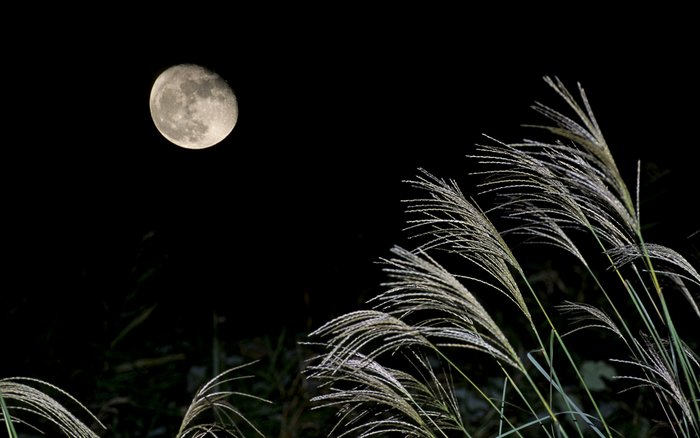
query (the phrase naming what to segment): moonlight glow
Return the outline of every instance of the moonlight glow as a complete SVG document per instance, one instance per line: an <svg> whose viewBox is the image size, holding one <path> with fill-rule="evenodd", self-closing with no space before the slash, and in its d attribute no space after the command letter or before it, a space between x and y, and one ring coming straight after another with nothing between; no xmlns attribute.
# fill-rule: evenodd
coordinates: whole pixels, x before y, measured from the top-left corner
<svg viewBox="0 0 700 438"><path fill-rule="evenodd" d="M238 116L238 107L236 98L231 88L219 75L200 66L191 64L181 64L169 68L162 72L154 82L150 96L150 112L155 125L159 131L166 139L179 146L191 149L203 149L217 144L230 134L236 123Z"/></svg>

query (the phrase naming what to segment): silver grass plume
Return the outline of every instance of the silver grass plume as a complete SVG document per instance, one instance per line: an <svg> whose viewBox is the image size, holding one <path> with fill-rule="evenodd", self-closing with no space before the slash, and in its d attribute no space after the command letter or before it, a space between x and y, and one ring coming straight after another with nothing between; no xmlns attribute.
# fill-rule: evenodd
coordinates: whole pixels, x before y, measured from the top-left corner
<svg viewBox="0 0 700 438"><path fill-rule="evenodd" d="M414 232L414 238L425 237L427 241L420 245L417 250L423 253L433 249L442 249L456 254L488 274L490 281L480 280L512 300L529 321L533 320L516 281L510 269L522 274L522 269L501 235L482 210L464 196L455 181L447 181L440 179L421 169L418 178L407 182L412 186L423 191L427 196L407 201L407 213L420 217L408 221L407 230Z"/></svg>
<svg viewBox="0 0 700 438"><path fill-rule="evenodd" d="M425 355L431 353L441 356L446 348L465 348L483 352L499 362L521 370L523 366L507 338L476 298L460 281L423 252L414 253L396 246L392 251L395 257L385 260L385 270L392 280L386 283L387 290L373 299L374 309L351 312L331 320L309 335L323 339L324 352L306 369L310 377L331 388L331 393L313 399L323 406L342 405L340 423L346 426L346 433L362 431L361 437L392 431L400 431L409 436L441 436L438 431L462 427L451 386L438 379L431 363ZM385 367L378 362L387 355L407 358L413 365L414 376L402 371ZM373 420L360 420L369 416Z"/></svg>
<svg viewBox="0 0 700 438"><path fill-rule="evenodd" d="M564 335L568 335L583 329L594 328L600 328L611 331L626 342L626 340L620 330L610 317L602 310L594 306L584 303L578 303L567 301L557 307L561 312L572 314L571 321L577 326Z"/></svg>
<svg viewBox="0 0 700 438"><path fill-rule="evenodd" d="M313 337L318 336L326 339L327 351L320 359L322 365L340 364L355 357L360 350L373 360L386 353L393 353L404 348L414 349L421 348L437 351L442 347L466 348L488 353L495 359L517 368L521 367L517 354L501 330L471 292L455 277L425 254L418 255L397 247L392 250L396 257L386 260L387 265L386 272L395 280L384 285L390 288L375 298L376 304L373 310L354 311L333 319L310 334Z"/></svg>
<svg viewBox="0 0 700 438"><path fill-rule="evenodd" d="M556 78L544 77L545 81L563 98L568 105L577 115L579 123L538 102L533 105L534 109L557 123L557 127L545 126L538 126L573 141L573 142L581 146L596 158L599 164L595 167L602 172L603 180L611 186L621 200L630 216L634 217L635 209L630 194L624 181L620 174L616 164L594 115L584 90L581 85L577 84L583 108L579 104L560 80Z"/></svg>
<svg viewBox="0 0 700 438"><path fill-rule="evenodd" d="M631 360L611 359L613 362L635 366L641 370L644 377L633 375L625 375L615 376L616 379L624 380L636 383L637 384L622 390L626 391L641 386L651 387L660 399L664 410L669 418L669 422L675 430L676 424L689 424L694 427L693 415L690 402L682 389L682 385L678 380L678 373L668 367L663 358L664 352L660 352L656 343L645 339L644 348L639 348L644 356L638 360ZM674 404L682 411L682 418L678 418L672 408ZM663 405L669 403L668 408Z"/></svg>
<svg viewBox="0 0 700 438"><path fill-rule="evenodd" d="M509 216L516 219L525 219L517 231L530 233L528 226L536 224L532 236L548 238L558 246L562 245L562 230L573 229L591 230L611 247L633 244L638 226L637 221L608 185L596 163L591 162L592 156L575 147L547 143L526 141L514 144L478 145L476 158L480 164L488 166L489 171L479 172L487 176L482 193L495 192L504 195L504 199L498 205L497 209L506 210ZM562 246L579 259L581 257L571 245Z"/></svg>
<svg viewBox="0 0 700 438"><path fill-rule="evenodd" d="M199 389L195 395L184 416L176 438L197 438L216 437L222 434L235 438L243 438L247 436L241 426L245 424L257 436L264 437L263 433L231 402L231 398L236 397L251 398L263 403L270 403L269 401L247 393L236 391L219 389L223 386L231 382L252 377L248 375L240 376L231 376L232 374L253 363L251 362L227 370L214 377Z"/></svg>
<svg viewBox="0 0 700 438"><path fill-rule="evenodd" d="M665 264L666 268L662 270L655 269L656 273L670 277L674 282L676 287L680 290L696 314L700 317L700 309L698 305L698 300L692 295L683 281L688 281L696 286L700 287L700 273L680 254L674 250L662 245L649 243L642 247L639 245L629 245L612 248L608 253L616 265L622 266L640 259L648 257L661 262Z"/></svg>
<svg viewBox="0 0 700 438"><path fill-rule="evenodd" d="M390 289L369 301L378 303L374 307L403 320L417 318L416 326L427 339L434 339L437 347L445 346L467 348L487 352L497 359L517 368L520 359L504 334L475 296L454 276L424 252L417 254L396 246L392 251L397 257L384 260L386 266L384 270L392 280L383 284ZM423 312L433 317L422 317Z"/></svg>
<svg viewBox="0 0 700 438"><path fill-rule="evenodd" d="M81 403L65 391L49 383L36 379L24 377L0 378L0 398L3 403L3 409L0 413L0 420L7 423L10 429L9 423L24 424L38 431L42 431L26 417L37 417L52 423L66 436L80 438L98 438L97 434L66 407L69 403L80 412L85 414L104 431L104 425ZM62 403L56 398L65 399Z"/></svg>
<svg viewBox="0 0 700 438"><path fill-rule="evenodd" d="M572 228L592 231L610 247L630 245L637 241L639 230L638 213L592 112L584 91L579 84L582 108L558 79L545 78L548 84L561 96L578 117L578 122L540 103L536 103L533 108L555 122L555 126L536 126L556 134L559 138L555 143L527 140L520 143L507 144L493 140L496 145L477 145L477 154L469 155L488 169L477 173L485 175L487 180L482 184L483 192L495 192L505 196L496 208L508 211L511 218L524 219L524 224L514 230L539 238L544 238L582 259L564 231Z"/></svg>
<svg viewBox="0 0 700 438"><path fill-rule="evenodd" d="M316 408L334 406L339 408L339 419L331 434L343 427L345 432L339 433L338 437L353 436L363 437L376 436L389 432L401 433L405 436L427 438L444 437L447 430L462 430L458 405L450 386L446 386L436 375L427 358L418 354L412 353L405 358L411 362L418 377L403 371L387 367L364 355L358 353L352 358L340 358L328 357L328 360L308 368L309 377L321 381L323 385L332 385L332 389L329 393L315 397L312 401L318 403Z"/></svg>

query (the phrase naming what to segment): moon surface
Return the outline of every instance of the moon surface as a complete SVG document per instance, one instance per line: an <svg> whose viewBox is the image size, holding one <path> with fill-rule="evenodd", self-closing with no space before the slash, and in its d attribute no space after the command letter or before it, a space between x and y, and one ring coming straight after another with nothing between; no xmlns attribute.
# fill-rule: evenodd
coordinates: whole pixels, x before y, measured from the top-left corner
<svg viewBox="0 0 700 438"><path fill-rule="evenodd" d="M171 67L162 72L154 82L150 95L150 112L155 126L166 139L178 146L190 149L202 149L215 145L228 136L235 126L238 116L238 106L236 96L226 81L217 74L203 67L193 64L179 64Z"/></svg>

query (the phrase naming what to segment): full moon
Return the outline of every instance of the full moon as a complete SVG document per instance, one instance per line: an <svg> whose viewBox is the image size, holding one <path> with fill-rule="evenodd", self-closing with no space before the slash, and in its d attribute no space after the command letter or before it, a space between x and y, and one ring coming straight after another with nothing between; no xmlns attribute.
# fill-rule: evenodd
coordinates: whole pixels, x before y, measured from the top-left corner
<svg viewBox="0 0 700 438"><path fill-rule="evenodd" d="M154 82L150 95L150 108L151 116L157 129L167 140L181 147L191 149L202 149L215 145L228 136L235 126L238 116L238 106L236 97L229 85L217 74L203 67L192 64L179 64L171 67L162 72Z"/></svg>

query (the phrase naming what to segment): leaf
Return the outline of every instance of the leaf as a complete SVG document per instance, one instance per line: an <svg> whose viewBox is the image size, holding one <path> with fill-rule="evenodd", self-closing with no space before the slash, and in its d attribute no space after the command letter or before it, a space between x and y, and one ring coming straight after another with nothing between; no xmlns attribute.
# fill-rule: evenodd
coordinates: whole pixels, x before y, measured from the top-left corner
<svg viewBox="0 0 700 438"><path fill-rule="evenodd" d="M158 305L153 305L142 312L129 323L117 336L111 343L111 348L114 348L116 344L120 341L129 333L134 329L146 321L153 311Z"/></svg>
<svg viewBox="0 0 700 438"><path fill-rule="evenodd" d="M580 370L582 376L589 390L594 391L604 391L607 387L606 382L602 379L612 379L617 373L614 367L613 367L604 361L589 361L591 360L582 362Z"/></svg>

